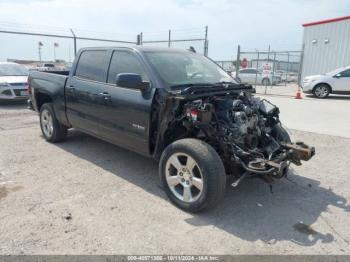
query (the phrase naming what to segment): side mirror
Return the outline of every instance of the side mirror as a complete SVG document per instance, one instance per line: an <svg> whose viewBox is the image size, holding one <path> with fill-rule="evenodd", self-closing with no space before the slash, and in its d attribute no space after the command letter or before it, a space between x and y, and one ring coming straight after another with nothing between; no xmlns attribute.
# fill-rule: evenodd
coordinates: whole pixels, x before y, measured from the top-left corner
<svg viewBox="0 0 350 262"><path fill-rule="evenodd" d="M334 76L336 78L340 78L342 75L339 73Z"/></svg>
<svg viewBox="0 0 350 262"><path fill-rule="evenodd" d="M138 89L142 91L143 91L147 90L150 86L150 83L148 82L143 82L142 79L141 75L132 73L121 73L116 75L116 85L120 87L130 88L134 89Z"/></svg>

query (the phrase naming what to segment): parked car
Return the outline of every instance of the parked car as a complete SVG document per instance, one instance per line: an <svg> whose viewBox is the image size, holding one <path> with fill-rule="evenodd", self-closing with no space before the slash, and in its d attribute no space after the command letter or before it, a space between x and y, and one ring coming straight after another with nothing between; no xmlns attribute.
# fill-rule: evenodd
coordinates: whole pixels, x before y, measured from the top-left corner
<svg viewBox="0 0 350 262"><path fill-rule="evenodd" d="M289 72L282 70L277 70L275 73L275 74L280 76L281 77L281 81L284 82L290 83L291 82L297 82L298 80L298 74L293 72Z"/></svg>
<svg viewBox="0 0 350 262"><path fill-rule="evenodd" d="M239 78L242 83L252 84L263 85L275 85L281 83L281 76L273 74L272 72L265 72L265 73L260 71L255 68L248 68L244 69L240 69L237 77L235 71L232 75L232 77L236 77Z"/></svg>
<svg viewBox="0 0 350 262"><path fill-rule="evenodd" d="M313 75L305 77L302 82L302 88L304 93L314 94L313 95L318 98L325 98L329 96L329 94L350 94L350 66L342 67L325 74L319 75Z"/></svg>
<svg viewBox="0 0 350 262"><path fill-rule="evenodd" d="M54 64L50 63L43 63L39 65L36 68L36 70L41 71L58 71L58 70Z"/></svg>
<svg viewBox="0 0 350 262"><path fill-rule="evenodd" d="M26 67L22 65L16 63L4 62L0 62L0 100L9 100L28 99L28 83L27 85L28 77L28 71Z"/></svg>
<svg viewBox="0 0 350 262"><path fill-rule="evenodd" d="M68 129L72 127L107 141L149 157L159 160L159 172L161 183L170 200L177 206L187 211L195 212L217 205L224 195L226 183L226 174L234 175L236 179L234 187L245 177L258 177L269 183L286 175L290 163L301 164L301 160L308 160L314 155L315 149L300 142L291 144L289 135L279 122L279 109L266 100L260 100L249 93L251 86L237 83L222 69L206 57L189 51L164 48L138 47L126 48L84 48L78 52L71 71L63 75L46 72L31 72L29 79L33 107L39 112L41 129L44 138L50 142L59 142L66 138Z"/></svg>

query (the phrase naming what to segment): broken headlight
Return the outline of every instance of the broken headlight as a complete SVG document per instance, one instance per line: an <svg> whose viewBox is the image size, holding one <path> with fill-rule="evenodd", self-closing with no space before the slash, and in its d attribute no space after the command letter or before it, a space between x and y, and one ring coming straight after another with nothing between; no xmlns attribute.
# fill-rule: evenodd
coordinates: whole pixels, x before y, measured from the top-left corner
<svg viewBox="0 0 350 262"><path fill-rule="evenodd" d="M262 114L266 116L272 116L278 114L279 114L279 110L278 107L277 107L268 101L264 99L260 101L259 109Z"/></svg>

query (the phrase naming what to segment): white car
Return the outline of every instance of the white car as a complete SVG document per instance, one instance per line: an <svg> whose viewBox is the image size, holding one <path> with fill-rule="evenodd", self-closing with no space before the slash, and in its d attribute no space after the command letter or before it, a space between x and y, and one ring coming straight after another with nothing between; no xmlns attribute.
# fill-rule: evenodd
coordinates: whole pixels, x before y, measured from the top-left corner
<svg viewBox="0 0 350 262"><path fill-rule="evenodd" d="M276 71L276 75L279 75L281 77L281 81L284 82L290 83L291 82L297 82L298 80L298 74L293 72L289 72L281 70L277 70L279 71Z"/></svg>
<svg viewBox="0 0 350 262"><path fill-rule="evenodd" d="M28 77L28 72L27 68L20 64L4 62L0 62L0 100L5 100L28 99L28 83L27 85Z"/></svg>
<svg viewBox="0 0 350 262"><path fill-rule="evenodd" d="M314 75L305 77L302 82L302 88L304 93L314 94L313 95L318 98L326 98L330 93L335 94L350 94L350 66L342 67L325 74L321 75Z"/></svg>
<svg viewBox="0 0 350 262"><path fill-rule="evenodd" d="M243 83L251 84L264 85L268 86L273 85L275 85L281 83L281 76L275 75L272 72L268 73L264 73L260 71L255 68L245 68L247 69L243 69L239 70L237 78ZM236 78L236 74L232 72L232 77Z"/></svg>
<svg viewBox="0 0 350 262"><path fill-rule="evenodd" d="M55 67L55 65L51 63L43 63L39 65L36 68L36 70L41 71L55 71L59 70Z"/></svg>

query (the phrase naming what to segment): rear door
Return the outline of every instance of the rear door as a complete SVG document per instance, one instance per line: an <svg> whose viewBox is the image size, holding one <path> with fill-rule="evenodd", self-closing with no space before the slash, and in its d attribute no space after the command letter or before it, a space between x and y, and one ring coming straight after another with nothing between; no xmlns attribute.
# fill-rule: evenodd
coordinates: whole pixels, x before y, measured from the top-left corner
<svg viewBox="0 0 350 262"><path fill-rule="evenodd" d="M141 58L137 53L130 49L118 49L112 51L110 55L111 58L107 78L107 84L103 91L110 96L110 101L105 106L105 113L101 116L101 133L103 137L114 143L124 147L138 152L147 155L149 154L149 136L151 108L154 89L142 92L139 90L116 85L116 76L120 73L136 73L142 76L143 81L150 81L149 73Z"/></svg>
<svg viewBox="0 0 350 262"><path fill-rule="evenodd" d="M103 95L104 89L105 91L108 64L107 59L107 50L92 50L88 49L81 52L73 75L68 80L66 86L66 103L67 117L72 126L93 134L100 135L100 119L105 113L105 106L106 102Z"/></svg>

